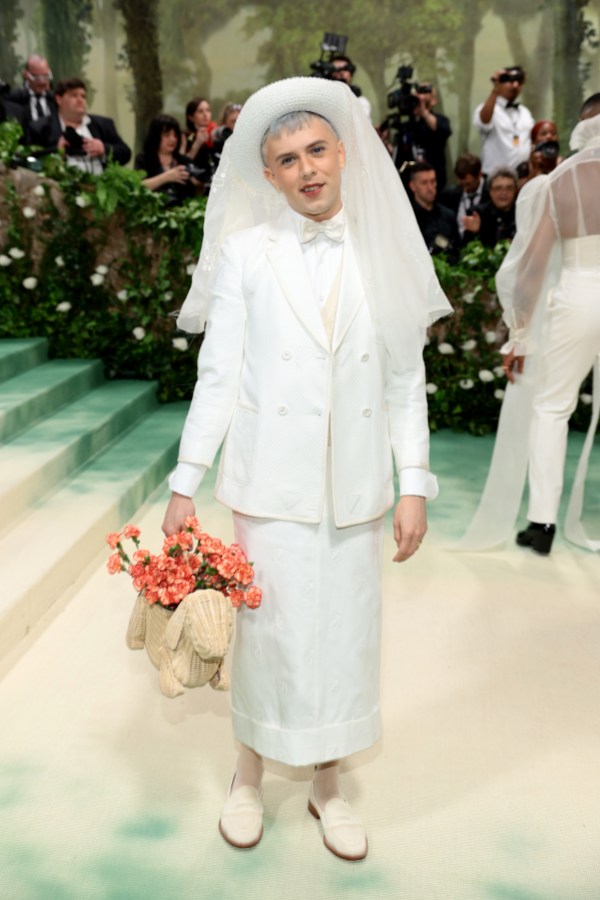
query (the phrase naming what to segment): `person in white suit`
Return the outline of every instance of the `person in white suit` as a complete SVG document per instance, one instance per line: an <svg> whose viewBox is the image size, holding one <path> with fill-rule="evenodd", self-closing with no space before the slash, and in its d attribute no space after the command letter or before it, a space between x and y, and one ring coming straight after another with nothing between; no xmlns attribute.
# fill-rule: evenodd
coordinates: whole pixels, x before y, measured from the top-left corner
<svg viewBox="0 0 600 900"><path fill-rule="evenodd" d="M206 331L198 362L198 380L181 441L178 466L170 478L172 493L162 530L176 532L194 511L193 494L223 444L214 496L233 510L236 539L254 563L256 583L264 589L261 608L238 613L232 676L233 734L241 744L235 775L219 822L221 834L232 845L243 849L257 844L263 833L262 777L264 756L293 766L315 765L308 809L321 820L326 847L342 859L363 859L367 852L366 830L343 796L338 780L339 760L374 743L379 735L380 576L384 514L394 505L393 458L399 472L401 497L394 510L395 561L404 561L416 551L426 531L425 499L437 495L437 482L428 470L428 429L422 348L427 324L449 310L396 171L353 94L344 85L312 78L294 78L266 86L247 101L224 151L209 197L201 257L178 322L188 331Z"/></svg>

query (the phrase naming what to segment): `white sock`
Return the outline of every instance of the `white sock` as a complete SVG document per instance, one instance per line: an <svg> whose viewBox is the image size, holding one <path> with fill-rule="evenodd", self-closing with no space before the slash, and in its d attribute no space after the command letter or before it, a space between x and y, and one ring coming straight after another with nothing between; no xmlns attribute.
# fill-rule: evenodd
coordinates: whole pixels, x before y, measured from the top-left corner
<svg viewBox="0 0 600 900"><path fill-rule="evenodd" d="M337 760L317 766L313 778L313 782L317 801L321 807L325 806L327 802L333 798L343 796L339 782L339 763Z"/></svg>
<svg viewBox="0 0 600 900"><path fill-rule="evenodd" d="M232 786L232 790L247 785L253 787L258 791L260 790L264 768L262 757L250 748L244 745L241 745L236 767L236 771L234 781Z"/></svg>

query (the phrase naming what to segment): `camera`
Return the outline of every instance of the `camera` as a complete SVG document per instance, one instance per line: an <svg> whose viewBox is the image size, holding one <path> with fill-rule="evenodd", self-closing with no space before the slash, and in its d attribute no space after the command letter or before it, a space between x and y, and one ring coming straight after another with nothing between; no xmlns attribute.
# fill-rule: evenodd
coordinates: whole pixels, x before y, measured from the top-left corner
<svg viewBox="0 0 600 900"><path fill-rule="evenodd" d="M206 180L206 176L212 174L206 169L202 169L191 162L185 164L185 168L188 173L191 177L196 179L202 181Z"/></svg>
<svg viewBox="0 0 600 900"><path fill-rule="evenodd" d="M540 143L533 148L533 151L541 153L542 157L549 159L554 159L558 156L559 150L559 142L550 140Z"/></svg>
<svg viewBox="0 0 600 900"><path fill-rule="evenodd" d="M65 150L67 156L82 156L86 155L83 146L83 137L77 133L75 129L71 126L66 126L63 135L67 143Z"/></svg>
<svg viewBox="0 0 600 900"><path fill-rule="evenodd" d="M336 54L344 54L348 37L334 33L325 33L321 45L321 54L319 60L309 63L313 76L322 78L331 79L335 68L332 63L332 57ZM353 73L356 68L352 65L347 67Z"/></svg>
<svg viewBox="0 0 600 900"><path fill-rule="evenodd" d="M395 119L399 120L403 118L411 117L415 110L419 104L418 98L414 95L414 91L419 87L423 88L431 86L421 85L417 85L411 81L413 74L413 66L403 65L398 68L396 75L396 80L400 82L399 86L387 94L387 100L388 108L396 111ZM430 91L420 89L419 93L427 93ZM390 124L398 127L396 123L390 120Z"/></svg>
<svg viewBox="0 0 600 900"><path fill-rule="evenodd" d="M523 85L524 79L524 73L521 67L512 67L507 69L499 75L498 80L499 83L504 84L516 81Z"/></svg>

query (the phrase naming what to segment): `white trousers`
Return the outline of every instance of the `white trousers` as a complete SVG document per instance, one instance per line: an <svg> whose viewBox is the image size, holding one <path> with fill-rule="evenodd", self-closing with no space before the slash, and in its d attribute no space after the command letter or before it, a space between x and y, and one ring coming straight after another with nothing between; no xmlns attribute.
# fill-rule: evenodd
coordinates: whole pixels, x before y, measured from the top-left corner
<svg viewBox="0 0 600 900"><path fill-rule="evenodd" d="M552 294L544 333L537 387L533 403L529 451L529 520L541 523L555 523L562 492L569 420L577 404L580 385L592 367L600 349L600 276L597 270L568 270L563 270L559 284Z"/></svg>

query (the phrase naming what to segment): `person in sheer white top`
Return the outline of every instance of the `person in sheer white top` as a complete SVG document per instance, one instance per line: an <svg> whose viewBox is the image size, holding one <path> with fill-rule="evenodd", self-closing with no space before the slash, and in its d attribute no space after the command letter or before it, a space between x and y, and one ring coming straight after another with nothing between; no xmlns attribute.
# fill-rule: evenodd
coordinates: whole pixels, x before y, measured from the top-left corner
<svg viewBox="0 0 600 900"><path fill-rule="evenodd" d="M600 92L587 99L581 110L579 123L571 134L571 149L578 151L547 176L538 176L526 185L518 202L517 235L496 278L498 293L510 331L508 343L503 347L503 367L510 383L503 404L492 464L479 509L460 545L464 549L482 549L505 540L517 517L527 468L529 473L529 526L517 535L517 542L545 555L551 550L562 491L569 419L577 404L580 385L593 366L594 370L594 392L591 424L577 471L565 521L564 537L590 550L600 550L600 542L587 537L581 521L585 478L600 409L600 138Z"/></svg>

